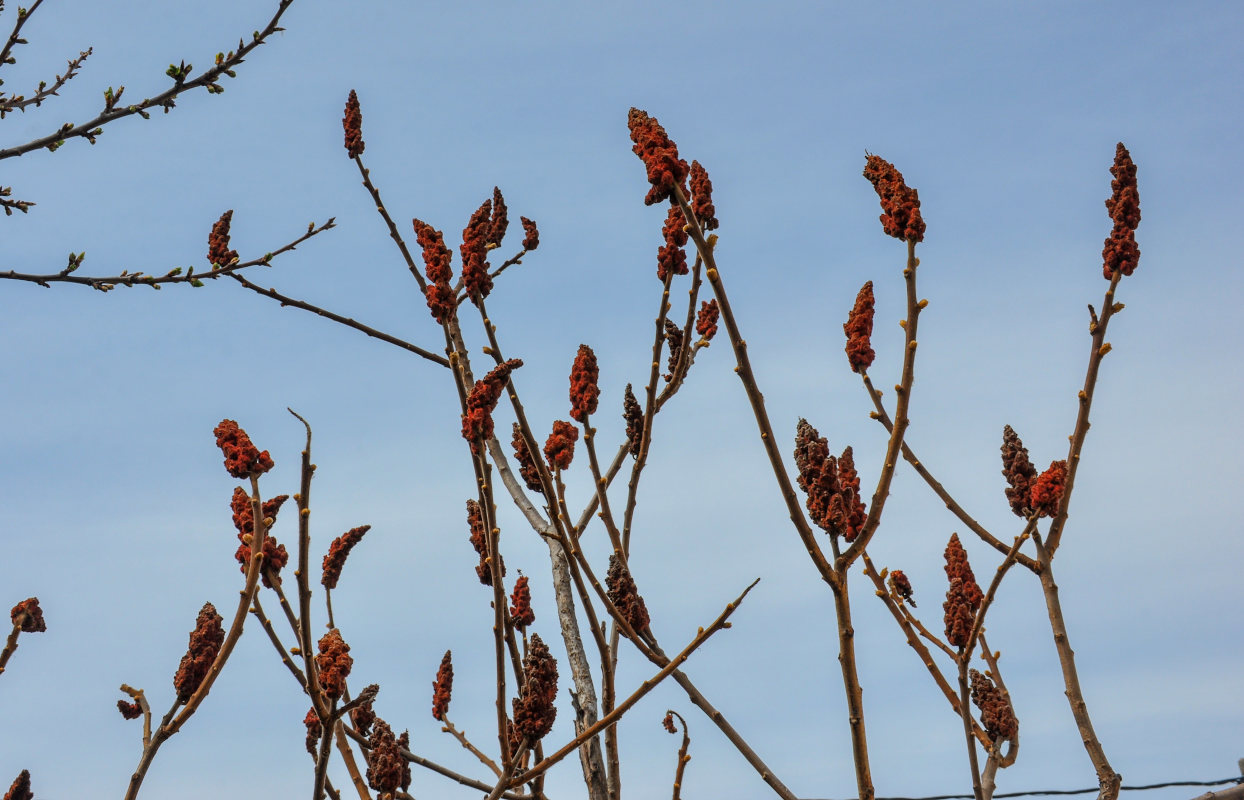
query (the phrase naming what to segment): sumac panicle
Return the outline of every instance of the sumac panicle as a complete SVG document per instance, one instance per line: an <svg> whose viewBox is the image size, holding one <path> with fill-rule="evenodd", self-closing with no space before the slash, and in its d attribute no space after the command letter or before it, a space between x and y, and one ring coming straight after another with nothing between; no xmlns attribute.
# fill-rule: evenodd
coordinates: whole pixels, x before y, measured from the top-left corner
<svg viewBox="0 0 1244 800"><path fill-rule="evenodd" d="M188 650L181 660L173 681L179 703L186 703L198 689L218 655L224 640L223 619L209 601L203 605L197 617L195 629L190 633Z"/></svg>

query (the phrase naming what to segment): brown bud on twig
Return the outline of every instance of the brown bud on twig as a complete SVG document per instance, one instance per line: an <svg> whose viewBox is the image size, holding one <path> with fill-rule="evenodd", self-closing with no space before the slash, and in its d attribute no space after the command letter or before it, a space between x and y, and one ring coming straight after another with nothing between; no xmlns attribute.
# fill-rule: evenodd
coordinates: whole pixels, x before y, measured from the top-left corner
<svg viewBox="0 0 1244 800"><path fill-rule="evenodd" d="M1042 517L1054 517L1058 512L1058 508L1065 488L1067 468L1066 460L1056 460L1033 482L1029 502L1030 507Z"/></svg>
<svg viewBox="0 0 1244 800"><path fill-rule="evenodd" d="M697 315L696 332L702 337L706 344L714 337L718 329L719 307L716 298L708 301L702 301L700 309Z"/></svg>
<svg viewBox="0 0 1244 800"><path fill-rule="evenodd" d="M377 717L370 740L371 748L367 756L367 765L366 778L370 787L383 795L392 796L402 784L403 771L402 767L404 760L401 754L398 742L387 722Z"/></svg>
<svg viewBox="0 0 1244 800"><path fill-rule="evenodd" d="M715 208L711 199L712 184L704 167L697 161L693 160L690 169L690 185L693 211L705 230L713 230L719 227L719 222L715 216Z"/></svg>
<svg viewBox="0 0 1244 800"><path fill-rule="evenodd" d="M558 671L555 660L538 634L532 634L528 650L523 660L524 678L519 698L513 700L513 718L516 733L534 743L551 731L557 712L554 704L557 694Z"/></svg>
<svg viewBox="0 0 1244 800"><path fill-rule="evenodd" d="M365 150L365 144L361 135L361 111L356 91L352 89L349 94L346 104L343 120L344 136L344 141L348 154L352 158L358 157Z"/></svg>
<svg viewBox="0 0 1244 800"><path fill-rule="evenodd" d="M233 210L227 210L213 226L209 236L209 242L208 263L214 267L224 267L228 266L238 259L238 253L230 248L230 229Z"/></svg>
<svg viewBox="0 0 1244 800"><path fill-rule="evenodd" d="M209 601L203 605L197 617L195 629L190 633L188 650L181 660L173 681L179 703L186 703L198 689L218 655L224 640L223 619Z"/></svg>
<svg viewBox="0 0 1244 800"><path fill-rule="evenodd" d="M522 243L523 249L527 251L533 251L537 249L539 245L539 233L536 222L525 217L520 217L521 223L524 229L525 237Z"/></svg>
<svg viewBox="0 0 1244 800"><path fill-rule="evenodd" d="M594 352L587 344L581 344L573 363L570 375L570 386L569 395L571 403L570 417L586 426L588 415L596 412L600 393L598 384L599 370Z"/></svg>
<svg viewBox="0 0 1244 800"><path fill-rule="evenodd" d="M217 445L222 451L225 457L224 464L230 475L239 479L256 477L270 470L274 465L271 457L268 451L259 451L244 430L239 427L237 421L226 419L220 422L213 431Z"/></svg>
<svg viewBox="0 0 1244 800"><path fill-rule="evenodd" d="M648 628L650 620L644 600L639 594L635 583L625 563L615 553L610 556L609 566L606 578L607 594L610 600L631 627L638 633Z"/></svg>
<svg viewBox="0 0 1244 800"><path fill-rule="evenodd" d="M1014 513L1022 518L1027 518L1032 487L1037 474L1030 461L1028 452L1019 437L1010 425L1005 425L1004 429L1003 442L1001 449L1003 465L1002 473L1011 487L1006 490L1006 496Z"/></svg>
<svg viewBox="0 0 1244 800"><path fill-rule="evenodd" d="M1123 275L1131 275L1137 265L1140 253L1135 240L1135 230L1141 218L1136 177L1136 167L1123 143L1117 143L1114 163L1110 171L1114 177L1112 181L1112 196L1106 200L1106 206L1113 223L1111 235L1105 240L1103 252L1103 275L1109 281L1117 271Z"/></svg>
<svg viewBox="0 0 1244 800"><path fill-rule="evenodd" d="M360 542L363 537L370 529L370 525L355 527L333 540L327 553L324 557L322 563L322 585L331 590L336 588L342 570L349 554L353 547Z"/></svg>
<svg viewBox="0 0 1244 800"><path fill-rule="evenodd" d="M632 385L628 384L625 390L623 416L626 422L626 432L629 451L633 456L638 457L640 451L643 428L643 411L633 392Z"/></svg>
<svg viewBox="0 0 1244 800"><path fill-rule="evenodd" d="M37 597L31 597L15 605L11 610L11 620L14 626L23 632L29 633L40 632L46 632L46 625L40 605Z"/></svg>
<svg viewBox="0 0 1244 800"><path fill-rule="evenodd" d="M974 669L969 672L971 683L971 700L980 709L982 725L993 741L1014 739L1018 732L1018 723L1006 692L996 686L988 676Z"/></svg>
<svg viewBox="0 0 1244 800"><path fill-rule="evenodd" d="M439 667L433 686L434 692L432 710L432 715L435 720L443 721L447 712L452 695L453 672L451 651L447 650Z"/></svg>
<svg viewBox="0 0 1244 800"><path fill-rule="evenodd" d="M520 631L524 630L534 622L535 616L531 604L531 598L528 580L527 576L520 576L516 582L512 593L510 613L513 625Z"/></svg>
<svg viewBox="0 0 1244 800"><path fill-rule="evenodd" d="M319 654L315 657L319 673L319 682L322 689L329 698L335 700L340 698L345 689L345 681L351 671L353 660L349 653L350 647L343 639L339 629L333 628L318 641Z"/></svg>
<svg viewBox="0 0 1244 800"><path fill-rule="evenodd" d="M31 779L29 771L24 769L13 782L9 790L4 796L3 800L33 800L34 796L31 790Z"/></svg>
<svg viewBox="0 0 1244 800"><path fill-rule="evenodd" d="M874 298L872 281L867 281L859 292L847 321L843 327L847 338L846 352L852 370L857 373L866 372L873 362L875 357L870 341L874 318Z"/></svg>
<svg viewBox="0 0 1244 800"><path fill-rule="evenodd" d="M574 454L574 447L579 435L578 429L570 423L562 420L558 420L553 423L553 429L544 446L544 452L550 467L565 470L569 468Z"/></svg>
<svg viewBox="0 0 1244 800"><path fill-rule="evenodd" d="M631 139L634 143L633 152L640 157L646 167L648 180L652 187L645 198L645 205L651 205L668 199L673 193L674 187L683 185L690 168L679 156L677 146L672 142L659 122L642 110L631 108L628 115L628 125Z"/></svg>
<svg viewBox="0 0 1244 800"><path fill-rule="evenodd" d="M512 428L512 438L511 442L514 452L515 459L519 466L520 475L529 489L543 493L543 489L538 468L528 446L519 424L515 421Z"/></svg>
<svg viewBox="0 0 1244 800"><path fill-rule="evenodd" d="M880 218L885 233L895 238L918 242L922 241L926 227L921 215L917 190L907 187L902 175L892 164L877 156L868 154L863 176L874 185L884 212Z"/></svg>
<svg viewBox="0 0 1244 800"><path fill-rule="evenodd" d="M913 598L913 590L909 580L902 570L892 570L889 574L889 585L892 591L904 601L910 604L913 608L917 606Z"/></svg>

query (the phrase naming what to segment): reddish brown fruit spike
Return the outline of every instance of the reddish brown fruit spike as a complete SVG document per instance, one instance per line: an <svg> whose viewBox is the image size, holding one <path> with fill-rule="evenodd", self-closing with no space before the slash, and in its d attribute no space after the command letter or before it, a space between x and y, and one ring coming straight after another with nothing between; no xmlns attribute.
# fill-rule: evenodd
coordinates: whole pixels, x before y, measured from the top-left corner
<svg viewBox="0 0 1244 800"><path fill-rule="evenodd" d="M533 623L535 619L534 611L531 607L530 587L526 576L521 576L516 582L512 593L510 613L513 626L522 632Z"/></svg>
<svg viewBox="0 0 1244 800"><path fill-rule="evenodd" d="M994 742L1012 739L1018 734L1018 723L1006 692L995 685L989 677L976 670L971 670L969 674L971 683L971 701L981 710L981 724Z"/></svg>
<svg viewBox="0 0 1244 800"><path fill-rule="evenodd" d="M333 628L318 641L319 653L316 657L316 663L319 670L319 682L322 689L329 698L335 700L340 698L345 689L345 682L352 668L353 660L349 654L350 648L343 639L339 629Z"/></svg>
<svg viewBox="0 0 1244 800"><path fill-rule="evenodd" d="M247 434L232 420L226 419L221 421L213 432L216 437L217 446L221 448L225 458L224 464L230 475L239 479L256 477L270 470L274 465L271 457L266 450L261 452L256 448Z"/></svg>
<svg viewBox="0 0 1244 800"><path fill-rule="evenodd" d="M1112 279L1116 273L1126 276L1132 274L1137 265L1140 253L1136 243L1134 234L1141 218L1136 177L1136 167L1123 143L1117 143L1114 163L1110 171L1114 177L1112 181L1112 195L1105 203L1112 221L1112 232L1105 242L1103 250L1103 274L1106 279Z"/></svg>
<svg viewBox="0 0 1244 800"><path fill-rule="evenodd" d="M137 703L129 702L122 700L117 700L117 706L119 711L125 720L132 720L141 717L143 713L141 708Z"/></svg>
<svg viewBox="0 0 1244 800"><path fill-rule="evenodd" d="M596 358L591 348L585 344L581 344L572 366L569 395L571 406L570 417L586 426L588 415L596 412L600 393L598 384L599 372Z"/></svg>
<svg viewBox="0 0 1244 800"><path fill-rule="evenodd" d="M639 594L636 585L625 564L616 554L610 555L610 563L606 579L609 599L635 632L641 632L649 626L650 621L645 602Z"/></svg>
<svg viewBox="0 0 1244 800"><path fill-rule="evenodd" d="M635 457L639 456L642 441L643 421L643 411L633 392L632 385L628 384L625 390L623 416L626 422L626 432L629 451Z"/></svg>
<svg viewBox="0 0 1244 800"><path fill-rule="evenodd" d="M813 522L832 535L837 535L841 532L834 520L834 498L840 494L837 459L829 454L827 442L805 419L800 419L797 425L794 458L799 474L797 482L807 495L806 506ZM845 505L839 510L845 512Z"/></svg>
<svg viewBox="0 0 1244 800"><path fill-rule="evenodd" d="M706 344L714 337L718 329L719 307L716 298L708 301L702 301L700 309L697 316L696 331L703 339Z"/></svg>
<svg viewBox="0 0 1244 800"><path fill-rule="evenodd" d="M667 318L664 322L664 330L668 351L667 367L669 371L663 377L666 382L672 381L674 372L677 368L683 350L684 338L682 329L676 324Z"/></svg>
<svg viewBox="0 0 1244 800"><path fill-rule="evenodd" d="M548 649L538 634L532 634L527 653L523 660L524 678L519 698L513 700L513 723L517 734L532 743L541 739L550 731L555 720L557 711L554 705L557 694L558 673L556 663Z"/></svg>
<svg viewBox="0 0 1244 800"><path fill-rule="evenodd" d="M27 633L46 632L46 626L42 611L37 597L31 597L15 605L11 610L11 620L15 628Z"/></svg>
<svg viewBox="0 0 1244 800"><path fill-rule="evenodd" d="M865 373L874 361L875 353L871 346L870 340L874 318L874 298L872 281L867 281L859 292L847 321L843 327L847 338L846 352L852 370L857 373Z"/></svg>
<svg viewBox="0 0 1244 800"><path fill-rule="evenodd" d="M569 468L574 454L574 447L579 435L578 428L566 421L558 420L553 423L553 428L544 448L544 452L551 468L565 470Z"/></svg>
<svg viewBox="0 0 1244 800"><path fill-rule="evenodd" d="M663 228L664 244L659 248L657 277L664 282L671 275L683 275L688 273L686 254L682 247L687 243L688 234L682 229L687 222L678 206L671 204Z"/></svg>
<svg viewBox="0 0 1244 800"><path fill-rule="evenodd" d="M401 785L403 776L403 759L398 742L387 722L377 717L370 740L371 749L367 757L368 768L366 772L366 778L370 787L375 791L391 797Z"/></svg>
<svg viewBox="0 0 1244 800"><path fill-rule="evenodd" d="M355 90L351 90L346 103L343 121L345 147L350 157L356 158L366 149L361 133L361 112L358 98Z"/></svg>
<svg viewBox="0 0 1244 800"><path fill-rule="evenodd" d="M364 525L350 530L335 539L330 545L329 551L325 556L322 563L322 585L329 590L335 589L348 556L353 547L360 542L363 537L370 529L370 525Z"/></svg>
<svg viewBox="0 0 1244 800"><path fill-rule="evenodd" d="M317 756L318 744L320 739L322 728L319 718L314 708L311 708L304 717L303 722L306 728L306 732L305 745L307 752L313 756Z"/></svg>
<svg viewBox="0 0 1244 800"><path fill-rule="evenodd" d="M198 689L216 659L224 640L223 619L210 602L204 604L197 616L195 629L190 633L188 650L181 660L173 681L179 703L186 703Z"/></svg>
<svg viewBox="0 0 1244 800"><path fill-rule="evenodd" d="M515 459L519 466L519 471L527 487L532 490L543 493L543 488L539 471L518 423L514 422L512 428L512 438L511 442L514 452Z"/></svg>
<svg viewBox="0 0 1244 800"><path fill-rule="evenodd" d="M666 731L672 734L676 734L677 732L673 718L673 713L668 711L661 722Z"/></svg>
<svg viewBox="0 0 1244 800"><path fill-rule="evenodd" d="M889 584L892 591L904 601L908 603L913 607L916 607L913 597L913 591L910 581L903 571L899 570L892 570L889 574Z"/></svg>
<svg viewBox="0 0 1244 800"><path fill-rule="evenodd" d="M444 655L436 676L433 686L434 691L432 713L433 718L438 721L444 721L451 699L453 678L452 655L448 649Z"/></svg>
<svg viewBox="0 0 1244 800"><path fill-rule="evenodd" d="M525 251L533 251L537 249L539 245L539 233L536 222L525 217L519 217L524 231L525 237L521 245Z"/></svg>
<svg viewBox="0 0 1244 800"><path fill-rule="evenodd" d="M651 205L664 201L673 194L675 186L683 186L690 168L679 156L677 147L669 138L664 129L654 117L650 117L646 112L632 107L628 115L628 124L631 139L634 143L633 150L644 163L651 188L645 198L645 205Z"/></svg>
<svg viewBox="0 0 1244 800"><path fill-rule="evenodd" d="M704 167L697 161L692 161L690 172L690 184L693 210L702 227L706 230L713 230L719 227L719 222L715 216L715 208L711 199L712 184Z"/></svg>
<svg viewBox="0 0 1244 800"><path fill-rule="evenodd" d="M962 579L965 584L964 591L973 613L979 608L983 595L975 579L965 551L956 533L952 535L944 552L946 562L945 571L949 580Z"/></svg>
<svg viewBox="0 0 1244 800"><path fill-rule="evenodd" d="M467 399L467 411L462 420L462 435L471 445L472 452L477 455L481 452L479 446L493 435L494 427L491 415L509 379L510 372L523 365L520 359L511 359L494 368L486 376L475 383Z"/></svg>
<svg viewBox="0 0 1244 800"><path fill-rule="evenodd" d="M233 210L225 212L213 226L209 238L208 262L213 268L230 266L238 257L238 253L230 248L230 229Z"/></svg>
<svg viewBox="0 0 1244 800"><path fill-rule="evenodd" d="M492 200L486 200L474 213L463 232L463 243L460 247L463 285L467 294L476 304L490 293L493 283L488 271L489 266L486 259L488 239L492 231Z"/></svg>
<svg viewBox="0 0 1244 800"><path fill-rule="evenodd" d="M1025 519L1029 513L1032 485L1036 478L1036 471L1030 461L1028 452L1021 440L1011 426L1004 426L1003 443L1001 449L1003 465L1002 473L1010 486L1005 493L1014 514Z"/></svg>
<svg viewBox="0 0 1244 800"><path fill-rule="evenodd" d="M479 556L479 563L476 567L477 576L482 584L488 586L492 586L492 575L488 560L488 543L482 509L475 500L467 500L468 523L470 532L470 541ZM500 565L500 571L503 578L506 573L503 559Z"/></svg>
<svg viewBox="0 0 1244 800"><path fill-rule="evenodd" d="M879 197L883 212L880 218L885 234L896 238L917 242L922 241L926 226L920 212L920 203L916 190L908 187L905 183L902 175L892 164L877 156L869 154L863 174L873 185Z"/></svg>
<svg viewBox="0 0 1244 800"><path fill-rule="evenodd" d="M34 796L31 790L31 777L28 770L22 770L12 784L9 790L4 796L3 800L33 800Z"/></svg>
<svg viewBox="0 0 1244 800"><path fill-rule="evenodd" d="M1031 508L1043 517L1051 517L1056 516L1065 488L1067 473L1067 465L1065 460L1059 460L1051 463L1050 467L1033 481L1029 502Z"/></svg>
<svg viewBox="0 0 1244 800"><path fill-rule="evenodd" d="M501 192L498 187L494 187L488 244L492 246L500 246L508 228L508 210Z"/></svg>

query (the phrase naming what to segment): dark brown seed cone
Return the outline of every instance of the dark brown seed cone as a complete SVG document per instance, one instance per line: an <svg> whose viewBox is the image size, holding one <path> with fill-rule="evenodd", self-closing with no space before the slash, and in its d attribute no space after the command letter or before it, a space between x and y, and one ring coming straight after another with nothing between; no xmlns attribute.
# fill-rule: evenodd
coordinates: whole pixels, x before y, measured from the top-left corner
<svg viewBox="0 0 1244 800"><path fill-rule="evenodd" d="M317 752L322 730L322 726L318 716L314 708L311 708L304 717L303 722L306 728L305 746L308 753L314 757L318 756Z"/></svg>
<svg viewBox="0 0 1244 800"><path fill-rule="evenodd" d="M1051 463L1050 467L1033 481L1029 502L1030 507L1042 517L1052 517L1056 515L1065 489L1067 470L1067 464L1065 460L1058 460Z"/></svg>
<svg viewBox="0 0 1244 800"><path fill-rule="evenodd" d="M46 625L40 605L37 597L31 597L15 605L11 610L11 621L20 631L28 633L39 632L46 632Z"/></svg>
<svg viewBox="0 0 1244 800"><path fill-rule="evenodd" d="M582 424L586 424L588 415L596 413L600 392L598 384L599 370L594 352L587 344L581 344L574 360L570 377L569 397L571 402L570 417Z"/></svg>
<svg viewBox="0 0 1244 800"><path fill-rule="evenodd" d="M348 556L353 547L360 542L363 537L370 529L370 525L364 525L350 530L333 540L328 551L322 562L322 585L329 590L335 589Z"/></svg>
<svg viewBox="0 0 1244 800"><path fill-rule="evenodd" d="M383 719L377 718L369 741L371 748L367 757L367 765L366 778L370 787L376 791L391 796L402 784L404 759L402 758L398 742L389 725Z"/></svg>
<svg viewBox="0 0 1244 800"><path fill-rule="evenodd" d="M350 648L343 639L339 630L334 628L320 639L318 644L319 654L315 657L319 672L319 683L325 694L332 699L339 699L344 692L346 679L351 671L353 660L349 653Z"/></svg>
<svg viewBox="0 0 1244 800"><path fill-rule="evenodd" d="M204 604L197 617L195 629L190 633L188 650L182 659L174 678L174 684L179 702L186 703L198 689L216 658L224 641L223 619L210 602Z"/></svg>
<svg viewBox="0 0 1244 800"><path fill-rule="evenodd" d="M520 697L513 700L513 719L516 733L534 743L542 738L551 730L557 713L554 703L557 695L558 672L555 660L538 634L532 634L527 653L523 660L524 679Z"/></svg>
<svg viewBox="0 0 1244 800"><path fill-rule="evenodd" d="M637 633L646 630L650 621L645 602L639 594L635 583L625 564L615 553L611 555L606 579L607 595L619 612Z"/></svg>
<svg viewBox="0 0 1244 800"><path fill-rule="evenodd" d="M845 350L852 370L857 373L866 372L873 362L875 354L870 341L874 318L874 298L872 281L867 281L858 294L847 321L843 326L847 339Z"/></svg>
<svg viewBox="0 0 1244 800"><path fill-rule="evenodd" d="M907 576L900 570L892 570L889 574L889 585L893 592L913 607L916 607L913 597L913 589Z"/></svg>
<svg viewBox="0 0 1244 800"><path fill-rule="evenodd" d="M361 111L359 101L355 90L351 90L348 97L343 118L344 142L348 154L352 159L358 156L365 150L365 144L361 135Z"/></svg>
<svg viewBox="0 0 1244 800"><path fill-rule="evenodd" d="M1003 435L1003 443L1001 449L1003 466L1002 473L1010 486L1005 493L1013 513L1022 518L1027 518L1032 485L1038 475L1029 458L1029 454L1019 437L1010 425L1005 425Z"/></svg>
<svg viewBox="0 0 1244 800"><path fill-rule="evenodd" d="M433 686L434 691L432 713L434 720L443 721L451 700L453 679L453 671L451 651L447 650L444 655L436 676Z"/></svg>
<svg viewBox="0 0 1244 800"><path fill-rule="evenodd" d="M520 576L516 582L512 593L510 613L513 626L522 632L535 621L534 611L531 607L531 597L529 584L526 576Z"/></svg>
<svg viewBox="0 0 1244 800"><path fill-rule="evenodd" d="M643 409L639 404L633 392L631 384L628 384L625 390L623 416L626 422L626 432L629 450L633 456L638 457L640 451L643 428Z"/></svg>
<svg viewBox="0 0 1244 800"><path fill-rule="evenodd" d="M226 267L233 263L238 257L238 253L230 248L230 229L233 210L227 210L213 226L209 236L208 263L214 267Z"/></svg>
<svg viewBox="0 0 1244 800"><path fill-rule="evenodd" d="M512 443L515 459L519 466L520 475L529 489L543 493L543 489L538 468L523 435L519 424L515 421L512 428Z"/></svg>
<svg viewBox="0 0 1244 800"><path fill-rule="evenodd" d="M989 677L974 669L969 672L971 684L971 701L980 709L982 725L993 741L1008 740L1014 738L1018 731L1018 723L1009 699L1004 691L995 685Z"/></svg>
<svg viewBox="0 0 1244 800"><path fill-rule="evenodd" d="M34 796L31 790L31 777L28 770L22 770L12 784L9 790L4 796L3 800L33 800Z"/></svg>
<svg viewBox="0 0 1244 800"><path fill-rule="evenodd" d="M134 702L128 702L124 700L117 700L117 707L124 719L129 720L137 719L143 715L141 706Z"/></svg>

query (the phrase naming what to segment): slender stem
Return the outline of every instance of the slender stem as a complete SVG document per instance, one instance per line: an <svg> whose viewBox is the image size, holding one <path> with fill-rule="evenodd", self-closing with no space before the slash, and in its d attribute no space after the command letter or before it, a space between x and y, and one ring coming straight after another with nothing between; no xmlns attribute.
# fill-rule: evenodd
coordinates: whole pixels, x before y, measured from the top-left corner
<svg viewBox="0 0 1244 800"><path fill-rule="evenodd" d="M319 747L316 757L312 800L319 800L323 797L328 765L333 739L324 728L328 727L322 721ZM336 716L337 702L334 698L331 702L329 710L331 718Z"/></svg>
<svg viewBox="0 0 1244 800"><path fill-rule="evenodd" d="M14 624L12 629L7 638L3 649L0 653L0 674L3 674L5 667L18 645L18 638L21 632L20 625Z"/></svg>
<svg viewBox="0 0 1244 800"><path fill-rule="evenodd" d="M984 800L975 741L972 731L972 716L969 700L968 677L968 668L969 656L966 650L958 657L958 679L960 691L960 711L967 747L975 800Z"/></svg>
<svg viewBox="0 0 1244 800"><path fill-rule="evenodd" d="M306 684L306 677L300 668L294 663L289 654L277 635L271 622L264 612L257 595L253 602L251 611L257 618L286 667L305 688Z"/></svg>
<svg viewBox="0 0 1244 800"><path fill-rule="evenodd" d="M677 764L673 783L672 800L680 800L680 792L686 765L690 760L688 753L690 740L688 727L684 718L676 712L671 710L667 713L678 719L682 729L682 740L677 755Z"/></svg>
<svg viewBox="0 0 1244 800"><path fill-rule="evenodd" d="M501 768L490 758L471 743L464 732L460 732L447 717L442 719L443 724L442 731L450 734L460 743L462 747L477 757L479 761L490 769L499 777L502 772Z"/></svg>
<svg viewBox="0 0 1244 800"><path fill-rule="evenodd" d="M854 632L851 619L849 596L847 585L847 574L844 570L839 575L839 583L832 587L837 620L840 652L838 656L846 695L853 759L859 800L872 800L874 792L870 771L862 697L854 649Z"/></svg>

